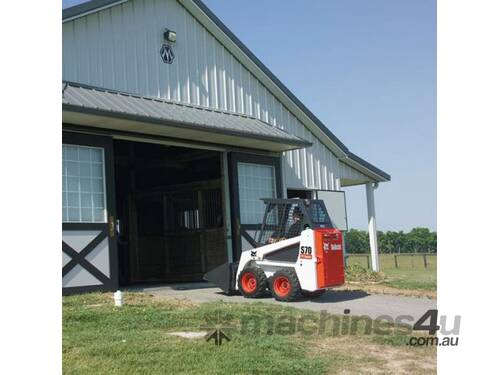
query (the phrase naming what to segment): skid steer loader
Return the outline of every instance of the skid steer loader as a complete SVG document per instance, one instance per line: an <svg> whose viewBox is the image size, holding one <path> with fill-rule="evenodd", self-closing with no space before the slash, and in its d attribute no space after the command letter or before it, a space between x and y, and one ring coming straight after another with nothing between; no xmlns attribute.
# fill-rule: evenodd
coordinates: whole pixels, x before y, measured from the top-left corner
<svg viewBox="0 0 500 375"><path fill-rule="evenodd" d="M224 264L205 274L204 279L216 285L227 294L241 293L245 298L260 298L269 289L275 299L282 301L291 301L302 297L313 298L321 296L327 288L342 285L344 281L344 264L342 244L342 232L333 227L324 204L322 200L290 199L263 199L266 206L262 223L255 233L252 243L253 248L243 251L238 262Z"/></svg>

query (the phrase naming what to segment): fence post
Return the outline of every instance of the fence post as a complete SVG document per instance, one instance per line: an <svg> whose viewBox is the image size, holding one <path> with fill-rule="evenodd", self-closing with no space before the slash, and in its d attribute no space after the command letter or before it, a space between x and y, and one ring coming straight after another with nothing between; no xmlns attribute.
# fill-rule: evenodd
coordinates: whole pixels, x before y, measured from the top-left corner
<svg viewBox="0 0 500 375"><path fill-rule="evenodd" d="M425 254L423 255L424 263L424 267L427 268L428 266L427 259L427 255Z"/></svg>
<svg viewBox="0 0 500 375"><path fill-rule="evenodd" d="M397 254L394 254L394 258L395 268L398 268L399 267L398 262Z"/></svg>
<svg viewBox="0 0 500 375"><path fill-rule="evenodd" d="M370 267L370 255L368 255L366 256L367 262L367 268L369 271Z"/></svg>

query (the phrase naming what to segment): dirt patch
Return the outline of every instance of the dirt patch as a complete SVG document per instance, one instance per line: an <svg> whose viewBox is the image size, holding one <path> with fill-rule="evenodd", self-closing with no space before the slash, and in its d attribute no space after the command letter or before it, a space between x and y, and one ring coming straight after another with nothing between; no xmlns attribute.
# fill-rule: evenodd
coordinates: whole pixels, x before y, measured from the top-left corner
<svg viewBox="0 0 500 375"><path fill-rule="evenodd" d="M348 361L335 363L335 367L329 370L329 374L428 374L437 372L437 357L435 348L419 348L403 346L397 347L386 345L379 345L371 343L367 338L356 336L342 336L344 337L327 338L316 340L309 344L314 347L315 353L321 355L329 355L334 354L351 359Z"/></svg>

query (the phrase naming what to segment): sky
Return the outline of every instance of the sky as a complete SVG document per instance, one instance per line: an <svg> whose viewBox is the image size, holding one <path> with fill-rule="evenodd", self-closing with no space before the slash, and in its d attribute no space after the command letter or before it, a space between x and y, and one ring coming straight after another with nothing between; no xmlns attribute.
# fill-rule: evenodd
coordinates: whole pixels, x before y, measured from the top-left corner
<svg viewBox="0 0 500 375"><path fill-rule="evenodd" d="M392 181L380 184L375 194L378 230L410 230L414 227L427 227L436 231L436 0L204 0L206 4L265 65L353 152L391 175ZM367 216L365 187L346 187L349 228L367 229ZM63 7L71 6L84 1L63 0Z"/></svg>

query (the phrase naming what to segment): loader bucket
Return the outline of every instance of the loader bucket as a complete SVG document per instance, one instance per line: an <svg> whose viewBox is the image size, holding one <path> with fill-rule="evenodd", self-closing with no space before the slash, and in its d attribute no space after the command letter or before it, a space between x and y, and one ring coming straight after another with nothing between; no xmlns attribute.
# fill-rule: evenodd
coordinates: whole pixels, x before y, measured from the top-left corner
<svg viewBox="0 0 500 375"><path fill-rule="evenodd" d="M230 295L235 293L236 291L235 287L236 283L236 272L238 268L238 262L234 263L225 263L215 268L208 272L204 275L203 279L213 284L222 290L226 294Z"/></svg>

